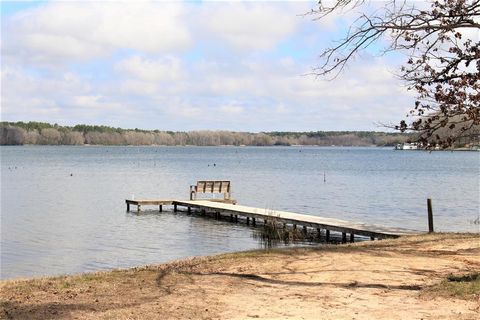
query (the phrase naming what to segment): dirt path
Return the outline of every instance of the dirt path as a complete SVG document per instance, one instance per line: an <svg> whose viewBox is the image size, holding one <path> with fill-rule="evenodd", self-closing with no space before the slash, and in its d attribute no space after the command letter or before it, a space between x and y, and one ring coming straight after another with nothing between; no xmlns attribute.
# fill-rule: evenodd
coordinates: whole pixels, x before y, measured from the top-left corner
<svg viewBox="0 0 480 320"><path fill-rule="evenodd" d="M434 235L316 248L249 252L186 260L158 266L74 276L2 282L0 288L1 309L0 317L8 319L245 319L251 318L272 319L480 319L480 296L463 300L435 295L426 290L451 274L465 274L480 271L480 237L472 235L450 235Z"/></svg>

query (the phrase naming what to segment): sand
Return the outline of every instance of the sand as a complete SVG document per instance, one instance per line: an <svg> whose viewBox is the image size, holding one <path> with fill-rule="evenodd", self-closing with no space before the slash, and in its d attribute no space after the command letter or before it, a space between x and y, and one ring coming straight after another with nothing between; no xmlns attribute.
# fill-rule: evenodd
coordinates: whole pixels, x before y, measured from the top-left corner
<svg viewBox="0 0 480 320"><path fill-rule="evenodd" d="M61 277L2 281L0 285L0 317L7 319L257 319L480 319L480 294L459 298L437 293L433 288L450 274L464 274L480 272L480 236L469 234L437 234L342 245L332 245L319 247L246 252L183 260L161 265Z"/></svg>

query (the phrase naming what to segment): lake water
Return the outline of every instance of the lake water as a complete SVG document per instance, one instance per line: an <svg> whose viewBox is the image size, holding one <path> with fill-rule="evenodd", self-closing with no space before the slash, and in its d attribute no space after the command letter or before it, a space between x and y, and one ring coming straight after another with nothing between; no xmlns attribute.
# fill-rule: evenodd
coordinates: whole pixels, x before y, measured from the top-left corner
<svg viewBox="0 0 480 320"><path fill-rule="evenodd" d="M262 245L252 237L253 228L184 214L148 211L139 215L126 212L125 198L188 198L189 185L203 179L224 179L232 181L233 196L242 204L269 209L287 210L321 216L423 230L427 228L426 199L432 197L436 230L480 232L479 225L472 222L479 217L479 152L445 152L399 151L382 148L256 147L147 147L1 146L1 278L11 278L72 273L158 263L180 258L258 248Z"/></svg>

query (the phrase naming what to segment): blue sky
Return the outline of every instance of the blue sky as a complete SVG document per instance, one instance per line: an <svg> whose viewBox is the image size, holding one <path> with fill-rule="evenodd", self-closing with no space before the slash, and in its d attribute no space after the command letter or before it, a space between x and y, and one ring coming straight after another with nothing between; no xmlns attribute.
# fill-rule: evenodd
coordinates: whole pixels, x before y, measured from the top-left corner
<svg viewBox="0 0 480 320"><path fill-rule="evenodd" d="M351 63L345 72L332 82L306 75L320 63L318 56L321 51L342 35L352 22L355 12L334 16L320 22L301 15L316 7L316 1L290 2L141 2L89 1L2 2L1 22L2 26L1 45L2 70L1 121L44 121L66 125L82 123L101 124L118 127L185 131L201 129L247 131L385 130L376 123L394 123L403 118L415 98L393 74L401 61L399 56L379 56L374 47Z"/></svg>

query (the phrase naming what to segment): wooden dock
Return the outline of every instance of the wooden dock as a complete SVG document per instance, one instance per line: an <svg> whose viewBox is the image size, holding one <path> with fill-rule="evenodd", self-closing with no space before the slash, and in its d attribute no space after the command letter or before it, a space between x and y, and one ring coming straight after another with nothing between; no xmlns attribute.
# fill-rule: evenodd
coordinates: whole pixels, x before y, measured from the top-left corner
<svg viewBox="0 0 480 320"><path fill-rule="evenodd" d="M373 240L376 239L395 238L400 236L424 233L425 232L401 228L395 228L370 224L360 223L291 212L237 205L208 200L192 200L188 201L174 200L126 200L127 207L127 211L130 211L130 205L136 205L139 213L143 205L154 205L158 206L161 213L163 205L172 205L175 212L181 207L185 207L190 214L195 210L203 215L209 214L214 216L217 220L223 216L229 216L232 222L244 221L248 225L256 225L260 223L266 224L268 222L282 223L286 227L287 225L294 228L301 227L307 232L307 228L314 228L320 234L321 230L325 230L325 235L328 242L330 235L330 231L338 232L342 234L342 242L347 242L347 234L349 234L349 241L353 242L355 235L366 236Z"/></svg>

